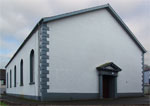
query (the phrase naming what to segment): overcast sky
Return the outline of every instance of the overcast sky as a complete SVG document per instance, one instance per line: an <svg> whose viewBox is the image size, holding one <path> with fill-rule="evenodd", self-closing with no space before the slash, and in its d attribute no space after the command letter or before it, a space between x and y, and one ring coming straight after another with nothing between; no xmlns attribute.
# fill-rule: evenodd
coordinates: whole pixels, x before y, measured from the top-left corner
<svg viewBox="0 0 150 106"><path fill-rule="evenodd" d="M73 11L91 7L101 5L108 3L110 4L126 24L131 30L146 49L149 53L148 52L145 56L145 62L146 64L150 64L150 0L0 0L0 68L4 68L4 67L16 51L23 41L28 35L36 24L42 17L46 17L53 16L55 15Z"/></svg>

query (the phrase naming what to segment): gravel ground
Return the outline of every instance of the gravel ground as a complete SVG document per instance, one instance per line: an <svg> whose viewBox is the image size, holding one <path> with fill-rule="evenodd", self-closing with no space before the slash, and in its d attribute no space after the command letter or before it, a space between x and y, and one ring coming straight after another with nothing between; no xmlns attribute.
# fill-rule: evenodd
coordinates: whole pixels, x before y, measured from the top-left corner
<svg viewBox="0 0 150 106"><path fill-rule="evenodd" d="M18 106L16 105L21 106L19 105L28 106L40 106L61 105L61 106L64 105L87 105L85 106L89 105L93 105L92 106L96 105L103 106L103 105L106 106L111 106L109 105L114 106L139 106L137 105L144 106L150 106L150 95L148 95L141 97L134 97L122 98L112 99L92 100L82 100L66 101L61 101L47 102L43 102L32 100L25 99L11 96L5 95L3 95L0 100L1 101L2 101L7 104L11 106Z"/></svg>

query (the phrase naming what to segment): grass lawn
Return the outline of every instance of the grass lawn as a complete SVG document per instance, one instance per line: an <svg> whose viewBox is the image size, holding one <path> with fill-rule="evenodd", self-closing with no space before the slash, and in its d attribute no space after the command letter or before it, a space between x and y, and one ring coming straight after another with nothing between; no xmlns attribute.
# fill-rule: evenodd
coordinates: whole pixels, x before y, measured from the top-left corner
<svg viewBox="0 0 150 106"><path fill-rule="evenodd" d="M8 105L0 101L0 106L6 106Z"/></svg>

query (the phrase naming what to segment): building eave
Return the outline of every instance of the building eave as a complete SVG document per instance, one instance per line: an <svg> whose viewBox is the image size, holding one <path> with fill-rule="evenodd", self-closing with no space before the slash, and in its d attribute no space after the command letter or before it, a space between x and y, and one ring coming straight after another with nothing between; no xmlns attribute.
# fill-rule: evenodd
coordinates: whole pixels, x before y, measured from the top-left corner
<svg viewBox="0 0 150 106"><path fill-rule="evenodd" d="M139 41L128 27L119 16L109 4L107 10L108 8L108 10L112 15L118 22L122 27L128 34L131 38L133 40L143 53L144 53L148 52L146 50Z"/></svg>
<svg viewBox="0 0 150 106"><path fill-rule="evenodd" d="M55 20L64 18L77 15L85 13L94 11L106 8L110 5L109 4L105 4L105 5L98 6L90 8L80 10L71 12L58 15L50 17L45 17L43 21L43 22L47 22L54 21Z"/></svg>
<svg viewBox="0 0 150 106"><path fill-rule="evenodd" d="M116 20L128 34L131 38L133 40L143 53L146 53L146 50L138 40L128 27L122 20L119 16L109 4L105 4L105 5L98 6L90 8L85 9L72 12L59 15L51 17L45 17L43 20L43 22L48 22L64 18L73 16L81 14L88 12L90 12L106 8Z"/></svg>
<svg viewBox="0 0 150 106"><path fill-rule="evenodd" d="M68 13L63 14L50 17L46 17L41 19L36 25L31 32L23 42L19 48L17 50L13 56L10 60L5 67L6 69L7 67L13 59L22 48L25 44L30 38L34 32L35 32L39 25L40 27L41 23L45 23L56 20L64 18L73 16L85 13L94 11L102 9L107 9L117 21L128 34L135 43L140 49L143 53L146 53L146 50L142 45L137 39L135 36L130 30L127 26L118 15L109 4L105 4L105 5L98 6L90 8L80 10Z"/></svg>
<svg viewBox="0 0 150 106"><path fill-rule="evenodd" d="M23 42L17 50L10 60L5 67L6 69L7 67L14 58L22 48L31 37L38 27L38 25L39 27L43 20L42 18L35 26L31 32Z"/></svg>

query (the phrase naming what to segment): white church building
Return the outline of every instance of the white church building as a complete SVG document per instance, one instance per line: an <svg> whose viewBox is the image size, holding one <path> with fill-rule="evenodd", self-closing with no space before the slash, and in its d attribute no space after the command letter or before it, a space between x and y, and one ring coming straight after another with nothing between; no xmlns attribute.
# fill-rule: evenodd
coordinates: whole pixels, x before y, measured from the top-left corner
<svg viewBox="0 0 150 106"><path fill-rule="evenodd" d="M6 92L8 95L12 95L26 98L45 101L62 100L70 100L93 99L114 98L130 96L143 96L143 76L144 54L146 51L144 48L125 24L112 8L109 4L99 6L81 10L59 15L51 17L46 17L41 19L36 25L29 35L24 41L10 60L6 66Z"/></svg>

